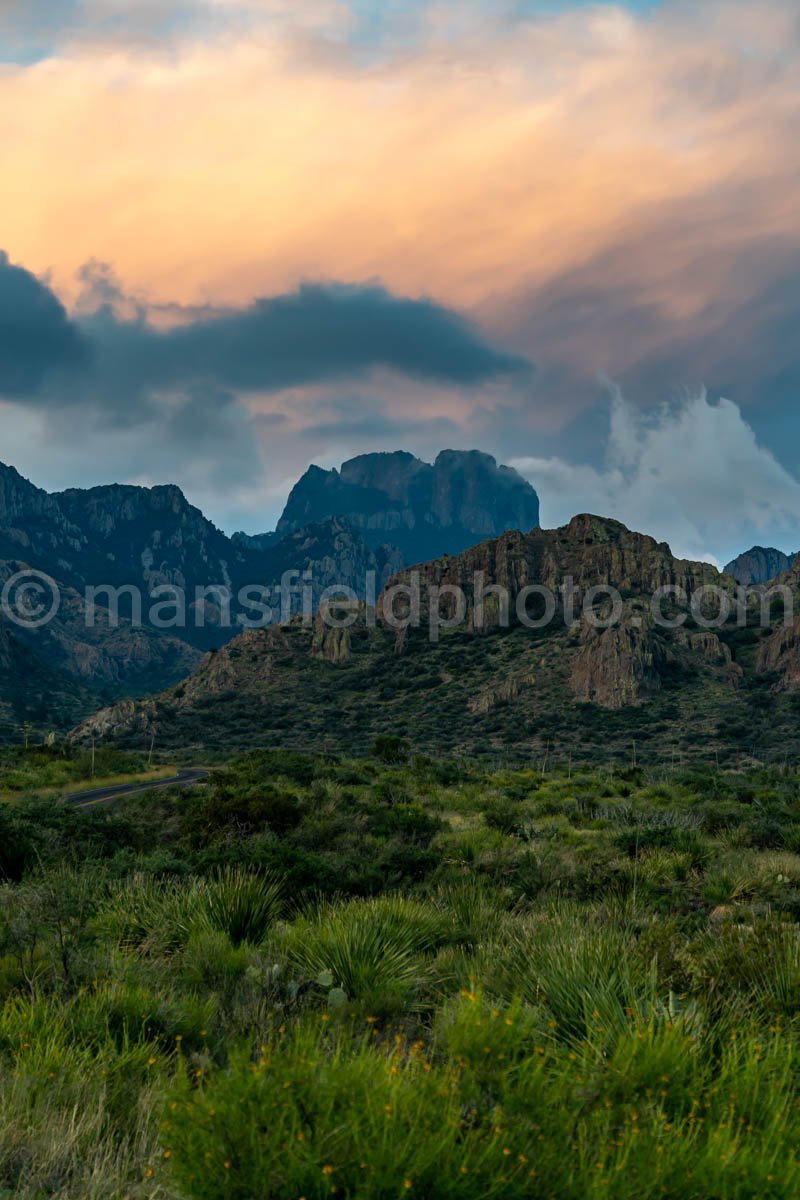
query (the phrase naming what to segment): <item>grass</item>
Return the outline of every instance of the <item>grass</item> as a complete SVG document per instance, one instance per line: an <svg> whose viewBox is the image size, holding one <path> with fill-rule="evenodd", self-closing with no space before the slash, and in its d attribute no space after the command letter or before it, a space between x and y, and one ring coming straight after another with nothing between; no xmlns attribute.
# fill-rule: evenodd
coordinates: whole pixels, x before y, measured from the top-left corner
<svg viewBox="0 0 800 1200"><path fill-rule="evenodd" d="M0 1195L28 1200L230 1200L318 1198L480 1197L789 1199L800 1192L798 1072L800 1052L800 778L784 771L488 770L475 762L347 760L266 751L227 763L199 789L160 792L103 810L80 811L37 797L0 807Z"/></svg>
<svg viewBox="0 0 800 1200"><path fill-rule="evenodd" d="M20 748L0 750L0 803L12 802L21 797L35 795L48 799L64 797L87 790L129 783L156 781L174 774L176 769L170 764L149 765L145 754L116 751L104 748L97 752L93 764L91 751L65 753L63 748L34 747L29 750Z"/></svg>

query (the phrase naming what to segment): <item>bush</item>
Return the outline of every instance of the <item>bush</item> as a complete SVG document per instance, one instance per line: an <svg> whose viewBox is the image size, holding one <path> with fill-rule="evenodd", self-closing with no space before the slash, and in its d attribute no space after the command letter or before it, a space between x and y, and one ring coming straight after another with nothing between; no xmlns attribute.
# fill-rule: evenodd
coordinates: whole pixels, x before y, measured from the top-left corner
<svg viewBox="0 0 800 1200"><path fill-rule="evenodd" d="M448 939L447 923L436 908L398 896L386 896L376 899L351 901L343 905L322 905L315 914L292 931L287 946L290 957L306 974L314 976L323 971L331 971L335 984L343 989L349 999L380 1015L396 1011L404 1005L416 1006L426 975L426 955Z"/></svg>
<svg viewBox="0 0 800 1200"><path fill-rule="evenodd" d="M373 741L371 754L381 762L388 764L405 763L409 757L410 745L407 740L393 735L380 735Z"/></svg>

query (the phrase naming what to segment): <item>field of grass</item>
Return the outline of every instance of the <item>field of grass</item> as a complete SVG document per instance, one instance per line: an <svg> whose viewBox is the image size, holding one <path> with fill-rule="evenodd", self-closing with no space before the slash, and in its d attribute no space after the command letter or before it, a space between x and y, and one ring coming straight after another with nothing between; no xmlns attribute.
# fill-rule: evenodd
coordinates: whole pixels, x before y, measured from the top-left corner
<svg viewBox="0 0 800 1200"><path fill-rule="evenodd" d="M283 1200L441 1198L788 1198L800 1195L800 935L800 777L788 772L507 769L417 757L387 737L363 760L314 757L283 751L254 752L217 769L205 787L143 794L109 809L80 811L36 796L0 808L0 1196L68 1200Z"/></svg>

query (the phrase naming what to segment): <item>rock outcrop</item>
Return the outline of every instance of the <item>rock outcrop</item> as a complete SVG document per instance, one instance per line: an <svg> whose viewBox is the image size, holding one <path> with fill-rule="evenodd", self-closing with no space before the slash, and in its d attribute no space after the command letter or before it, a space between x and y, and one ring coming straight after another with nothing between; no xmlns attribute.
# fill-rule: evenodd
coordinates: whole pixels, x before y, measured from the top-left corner
<svg viewBox="0 0 800 1200"><path fill-rule="evenodd" d="M392 576L373 613L359 608L334 627L320 613L312 624L297 616L283 627L249 631L204 660L190 679L142 706L125 705L105 711L76 731L78 740L101 734L124 741L149 721L163 740L216 742L226 723L238 745L256 744L278 729L282 741L296 738L332 748L361 745L385 725L390 710L393 730L418 729L435 745L436 731L458 729L465 748L487 727L507 745L531 736L526 730L551 729L578 718L581 705L609 713L637 712L681 688L702 713L714 696L722 706L737 703L741 668L718 633L689 624L688 595L709 583L731 590L735 585L706 564L674 559L666 545L609 520L583 514L559 530L504 534L455 556L441 558ZM550 591L556 598L550 618L537 628L529 628L517 603L526 587ZM455 597L446 588L462 588L467 601L459 628L429 637L430 609L440 587L441 615L446 618ZM686 624L660 624L649 601L658 588L684 589L674 608ZM394 619L409 613L394 602L420 589L419 625L397 631ZM476 575L489 594L481 622L474 592ZM613 620L606 588L618 591L621 610ZM507 621L496 589L505 589L510 600ZM560 589L566 583L572 598L572 613Z"/></svg>
<svg viewBox="0 0 800 1200"><path fill-rule="evenodd" d="M776 690L796 691L800 686L800 616L787 625L782 624L760 643L756 658L756 672L760 675L776 676L774 686Z"/></svg>
<svg viewBox="0 0 800 1200"><path fill-rule="evenodd" d="M625 610L617 623L605 629L599 629L584 620L580 625L580 647L573 660L569 681L573 696L580 702L592 702L609 709L620 709L627 705L638 704L652 697L663 686L659 669L665 658L664 649L652 630L652 623L637 609L630 607Z"/></svg>
<svg viewBox="0 0 800 1200"><path fill-rule="evenodd" d="M386 543L398 549L406 563L417 562L447 553L458 553L476 541L513 529L528 530L539 524L539 504L535 489L514 470L497 464L494 458L479 451L442 451L431 466L406 452L366 454L345 462L339 471L312 466L293 488L276 530L281 537L305 525L334 517L344 517L373 550Z"/></svg>
<svg viewBox="0 0 800 1200"><path fill-rule="evenodd" d="M756 546L738 556L724 567L724 572L732 577L743 586L755 586L769 582L790 569L797 555L788 555L778 549Z"/></svg>
<svg viewBox="0 0 800 1200"><path fill-rule="evenodd" d="M565 588L571 592L571 606L578 614L588 591L593 588L614 587L623 597L632 594L650 597L660 589L673 588L688 596L706 584L731 587L711 565L673 558L668 545L631 531L617 521L581 513L566 526L555 530L534 529L527 534L514 531L481 543L456 556L448 556L398 573L389 580L386 592L379 601L379 613L398 586L410 587L419 580L423 613L427 612L432 587L442 592L440 606L443 617L453 616L453 600L448 589L457 588L467 599L467 625L479 632L502 624L503 612L495 589L499 586L509 601L512 621L519 599L528 587L544 588L555 597L559 612L564 612ZM486 591L482 613L474 591L479 582Z"/></svg>

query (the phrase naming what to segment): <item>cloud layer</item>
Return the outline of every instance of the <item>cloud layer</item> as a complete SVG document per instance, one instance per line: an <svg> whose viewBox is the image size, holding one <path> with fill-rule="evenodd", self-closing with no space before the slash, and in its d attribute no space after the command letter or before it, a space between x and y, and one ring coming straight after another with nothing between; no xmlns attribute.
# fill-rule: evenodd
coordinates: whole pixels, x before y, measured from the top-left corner
<svg viewBox="0 0 800 1200"><path fill-rule="evenodd" d="M354 387L382 371L388 386L451 387L463 392L505 377L528 380L533 366L520 357L496 350L465 318L429 300L396 298L377 285L303 285L291 294L258 300L239 309L192 310L173 305L152 310L125 295L107 271L94 265L82 271L83 289L77 314L70 316L47 284L0 253L0 396L11 412L21 404L41 415L40 438L64 444L102 440L123 439L136 469L154 481L154 471L202 474L222 486L234 473L239 483L257 484L265 468L259 445L275 435L303 437L308 428L289 422L287 411L301 411L300 389L309 395L317 441L325 437L376 436L412 431L415 422L391 417L381 404L329 395L327 409L320 395L338 386Z"/></svg>
<svg viewBox="0 0 800 1200"><path fill-rule="evenodd" d="M54 293L25 269L11 264L6 254L0 249L0 395L20 397L36 394L49 374L55 371L87 365L88 348L81 334Z"/></svg>
<svg viewBox="0 0 800 1200"><path fill-rule="evenodd" d="M543 525L560 525L580 510L614 517L632 528L669 542L676 555L724 564L746 547L769 540L794 553L800 524L800 485L758 441L736 405L724 399L715 404L703 393L643 415L614 390L610 404L610 427L603 468L575 465L558 458L520 458L512 464L534 483L541 497Z"/></svg>
<svg viewBox="0 0 800 1200"><path fill-rule="evenodd" d="M122 6L115 0L19 0L0 6L0 36L15 60L0 67L0 154L3 173L3 243L28 276L0 263L0 310L28 289L16 319L42 323L41 354L32 359L21 337L0 332L0 390L18 399L3 408L4 438L43 481L68 468L88 481L100 471L145 479L168 474L196 487L218 517L253 527L270 523L284 487L312 458L328 466L360 450L404 447L427 456L448 445L549 462L585 461L600 502L627 503L603 454L605 431L597 378L602 371L622 384L639 438L670 447L666 399L702 384L737 407L706 402L714 431L734 455L736 418L762 448L747 468L760 483L739 506L756 505L753 527L778 540L800 464L800 291L800 141L800 20L796 0L662 0L661 4L437 0L162 0ZM676 491L671 538L693 552L725 553L689 509L681 515ZM95 276L87 301L83 264L93 259L113 263L127 294ZM222 495L227 463L244 489L234 503ZM756 502L762 486L785 498L763 515ZM731 489L720 464L714 482L726 508Z"/></svg>

